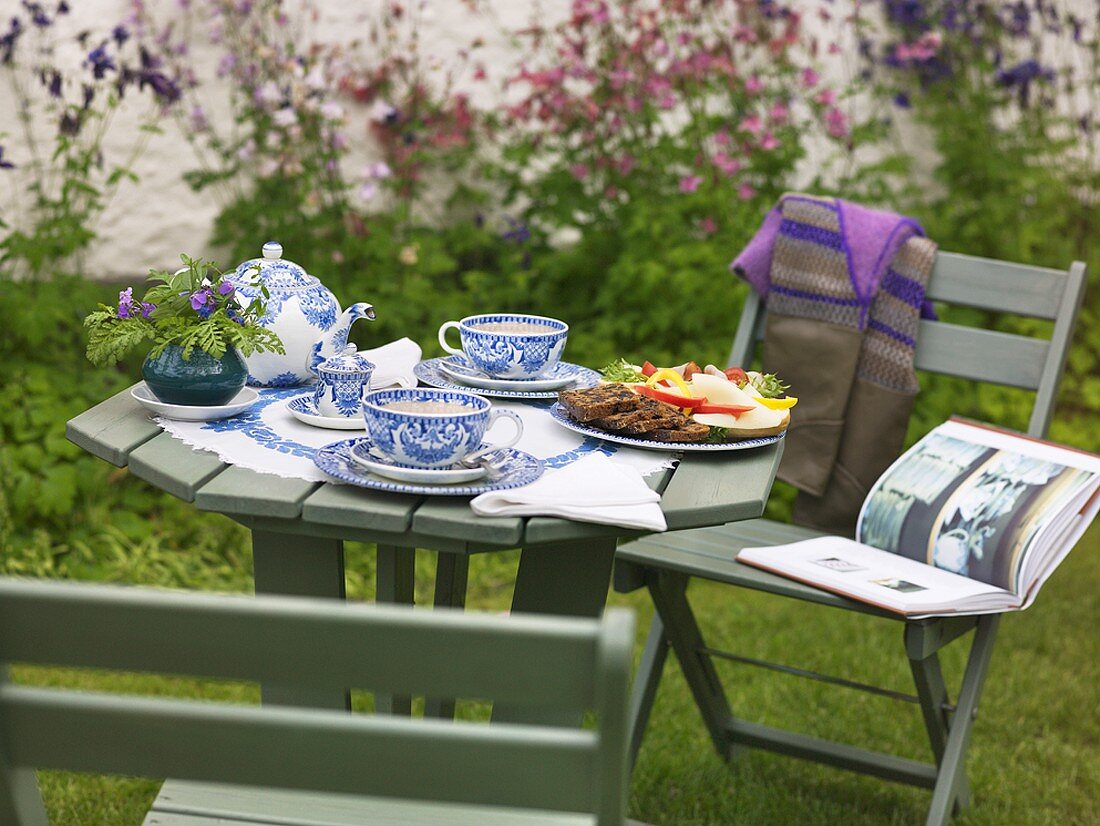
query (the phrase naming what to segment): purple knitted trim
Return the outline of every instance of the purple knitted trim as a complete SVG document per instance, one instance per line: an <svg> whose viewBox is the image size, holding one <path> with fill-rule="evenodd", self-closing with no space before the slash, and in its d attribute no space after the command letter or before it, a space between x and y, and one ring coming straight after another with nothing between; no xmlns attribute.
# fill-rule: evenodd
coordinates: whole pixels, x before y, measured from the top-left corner
<svg viewBox="0 0 1100 826"><path fill-rule="evenodd" d="M859 299L845 299L802 290L795 289L772 284L770 288L774 292L792 297L806 299L841 306L856 306L860 304Z"/></svg>
<svg viewBox="0 0 1100 826"><path fill-rule="evenodd" d="M883 289L913 308L920 308L924 301L925 289L923 285L918 282L899 273L892 268L888 268L881 285Z"/></svg>
<svg viewBox="0 0 1100 826"><path fill-rule="evenodd" d="M869 327L911 347L915 347L915 340L911 337L881 322L876 319L872 318L869 323Z"/></svg>
<svg viewBox="0 0 1100 826"><path fill-rule="evenodd" d="M874 265L872 272L878 272L884 264L883 258L887 253L891 251L893 239L898 233L904 230L908 230L918 236L924 236L924 231L920 224L911 218L906 218L897 223L892 230L886 241L881 248L880 253ZM892 251L896 255L898 250Z"/></svg>
<svg viewBox="0 0 1100 826"><path fill-rule="evenodd" d="M783 203L790 201L795 201L805 203L824 208L837 212L838 206L834 198L828 201L824 201L809 197L793 195L786 195L781 199Z"/></svg>
<svg viewBox="0 0 1100 826"><path fill-rule="evenodd" d="M780 234L787 237L815 244L840 252L845 251L842 236L838 233L818 227L792 220L788 218L784 218L780 226Z"/></svg>

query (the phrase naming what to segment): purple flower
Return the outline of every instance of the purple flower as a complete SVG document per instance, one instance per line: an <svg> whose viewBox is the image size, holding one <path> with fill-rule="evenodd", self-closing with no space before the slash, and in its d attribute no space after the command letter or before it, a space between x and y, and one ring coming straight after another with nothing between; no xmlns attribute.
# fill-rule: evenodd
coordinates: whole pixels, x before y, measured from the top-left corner
<svg viewBox="0 0 1100 826"><path fill-rule="evenodd" d="M156 308L155 304L147 302L141 302L141 312L142 318L148 319Z"/></svg>
<svg viewBox="0 0 1100 826"><path fill-rule="evenodd" d="M66 0L61 0L56 9L56 14L61 15L67 14L70 12L70 8Z"/></svg>
<svg viewBox="0 0 1100 826"><path fill-rule="evenodd" d="M907 109L911 108L911 101L908 92L901 90L894 96L894 104L900 108Z"/></svg>
<svg viewBox="0 0 1100 826"><path fill-rule="evenodd" d="M91 64L93 74L96 79L102 79L108 71L117 70L117 66L106 51L106 42L90 52L87 57L87 62Z"/></svg>
<svg viewBox="0 0 1100 826"><path fill-rule="evenodd" d="M205 287L191 294L190 298L190 302L193 309L201 313L201 309L213 301L213 293L209 287Z"/></svg>
<svg viewBox="0 0 1100 826"><path fill-rule="evenodd" d="M4 154L4 148L0 145L0 169L11 169L15 166L12 162L4 160L3 156Z"/></svg>
<svg viewBox="0 0 1100 826"><path fill-rule="evenodd" d="M118 307L117 314L119 318L124 319L135 317L137 311L133 297L133 287L120 291L118 299Z"/></svg>
<svg viewBox="0 0 1100 826"><path fill-rule="evenodd" d="M13 56L16 43L25 30L19 18L13 17L10 22L9 31L2 37L0 37L0 63L7 64L11 63Z"/></svg>
<svg viewBox="0 0 1100 826"><path fill-rule="evenodd" d="M122 46L130 37L130 33L123 25L119 24L112 30L112 36L118 46Z"/></svg>
<svg viewBox="0 0 1100 826"><path fill-rule="evenodd" d="M203 319L208 319L212 315L214 311L213 307L205 305L196 309L199 317Z"/></svg>
<svg viewBox="0 0 1100 826"><path fill-rule="evenodd" d="M60 99L62 91L62 79L61 75L58 71L54 70L49 77L48 85L48 91L51 97Z"/></svg>
<svg viewBox="0 0 1100 826"><path fill-rule="evenodd" d="M29 0L23 0L23 6L31 15L32 23L39 28L44 28L49 27L52 23L41 4L36 2L29 2Z"/></svg>
<svg viewBox="0 0 1100 826"><path fill-rule="evenodd" d="M230 295L236 289L232 283L223 280L218 286L217 290L220 295L225 296Z"/></svg>
<svg viewBox="0 0 1100 826"><path fill-rule="evenodd" d="M516 220L508 216L504 216L506 221L510 224L510 229L501 235L502 239L512 241L521 244L529 240L531 236L529 229L525 223Z"/></svg>

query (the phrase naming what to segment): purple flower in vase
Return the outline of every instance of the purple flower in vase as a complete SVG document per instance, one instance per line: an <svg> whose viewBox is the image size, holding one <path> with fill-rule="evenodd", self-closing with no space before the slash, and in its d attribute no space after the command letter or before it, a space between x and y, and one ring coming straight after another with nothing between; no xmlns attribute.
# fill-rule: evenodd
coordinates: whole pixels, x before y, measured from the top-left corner
<svg viewBox="0 0 1100 826"><path fill-rule="evenodd" d="M227 281L223 281L218 285L217 289L218 293L223 296L227 296L234 292L235 288L234 285Z"/></svg>
<svg viewBox="0 0 1100 826"><path fill-rule="evenodd" d="M152 312L156 310L156 305L149 302L141 302L141 315L143 319L147 319L151 317Z"/></svg>
<svg viewBox="0 0 1100 826"><path fill-rule="evenodd" d="M191 294L190 298L190 302L193 309L199 312L202 317L202 308L213 302L213 293L209 287L205 287ZM203 317L207 317L209 313Z"/></svg>
<svg viewBox="0 0 1100 826"><path fill-rule="evenodd" d="M122 319L134 318L137 311L133 297L133 287L120 291L118 299L118 305L117 316Z"/></svg>
<svg viewBox="0 0 1100 826"><path fill-rule="evenodd" d="M210 306L205 305L197 309L197 313L200 318L205 320L209 318L214 312L214 308Z"/></svg>

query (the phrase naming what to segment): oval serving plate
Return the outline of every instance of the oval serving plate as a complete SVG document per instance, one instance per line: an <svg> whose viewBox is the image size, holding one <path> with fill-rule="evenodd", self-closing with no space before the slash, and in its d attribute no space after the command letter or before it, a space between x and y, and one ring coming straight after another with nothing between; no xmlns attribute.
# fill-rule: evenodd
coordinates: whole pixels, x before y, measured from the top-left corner
<svg viewBox="0 0 1100 826"><path fill-rule="evenodd" d="M746 439L734 442L712 443L678 443L654 441L602 431L571 419L561 404L555 403L549 411L553 419L559 424L578 433L611 442L646 449L670 452L719 452L743 450L774 444L785 437L785 432L774 436Z"/></svg>

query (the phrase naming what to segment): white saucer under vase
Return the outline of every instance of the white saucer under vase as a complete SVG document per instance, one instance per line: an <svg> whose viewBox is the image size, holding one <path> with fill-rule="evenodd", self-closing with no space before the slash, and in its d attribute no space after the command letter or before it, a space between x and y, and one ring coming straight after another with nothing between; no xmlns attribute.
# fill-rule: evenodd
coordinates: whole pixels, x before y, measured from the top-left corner
<svg viewBox="0 0 1100 826"><path fill-rule="evenodd" d="M312 393L292 398L286 402L286 406L290 413L299 421L307 425L324 429L348 431L353 430L365 430L365 422L361 415L354 417L332 417L323 415L317 410Z"/></svg>
<svg viewBox="0 0 1100 826"><path fill-rule="evenodd" d="M145 382L140 382L131 389L131 396L143 407L153 413L164 418L182 421L201 422L219 420L237 415L251 408L259 400L259 393L251 387L245 387L226 404L209 406L199 405L182 405L166 403L159 400Z"/></svg>

